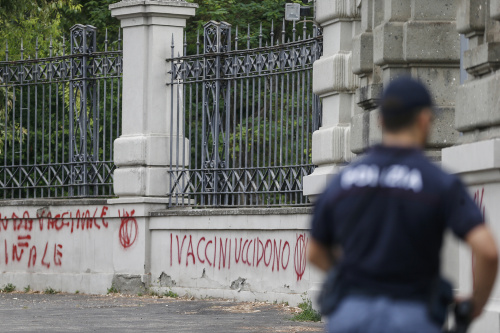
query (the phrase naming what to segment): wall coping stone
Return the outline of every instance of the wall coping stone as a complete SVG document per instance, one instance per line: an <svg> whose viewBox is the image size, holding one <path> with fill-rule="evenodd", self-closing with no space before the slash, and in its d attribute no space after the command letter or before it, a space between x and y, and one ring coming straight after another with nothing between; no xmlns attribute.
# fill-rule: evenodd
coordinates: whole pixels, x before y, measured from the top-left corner
<svg viewBox="0 0 500 333"><path fill-rule="evenodd" d="M189 3L183 0L125 0L109 5L109 9L114 9L133 6L142 5L167 6L171 6L188 7L196 8L199 6L195 3Z"/></svg>
<svg viewBox="0 0 500 333"><path fill-rule="evenodd" d="M13 206L72 206L95 205L107 205L107 198L90 198L74 199L76 198L68 199L70 198L58 199L47 198L43 199L42 198L38 199L10 199L0 200L0 207Z"/></svg>
<svg viewBox="0 0 500 333"><path fill-rule="evenodd" d="M191 209L188 207L181 209L177 208L165 210L150 211L149 216L153 217L174 216L216 216L239 215L281 215L312 214L313 208L309 206L307 207L281 207L243 208L215 208Z"/></svg>

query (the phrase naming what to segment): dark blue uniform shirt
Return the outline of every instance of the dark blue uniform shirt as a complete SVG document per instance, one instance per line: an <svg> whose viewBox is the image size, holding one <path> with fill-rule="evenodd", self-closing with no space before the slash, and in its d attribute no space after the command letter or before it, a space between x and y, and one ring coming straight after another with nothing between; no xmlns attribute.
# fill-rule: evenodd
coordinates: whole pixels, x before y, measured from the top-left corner
<svg viewBox="0 0 500 333"><path fill-rule="evenodd" d="M420 150L414 149L376 146L363 158L347 166L332 181L316 203L311 232L312 237L318 242L328 247L338 244L343 248L343 255L338 265L346 282L351 286L397 297L409 297L421 295L429 290L431 281L439 275L440 265L440 253L445 229L450 228L458 237L463 239L471 229L484 222L480 211L467 192L462 182L455 176L446 173L427 159Z"/></svg>

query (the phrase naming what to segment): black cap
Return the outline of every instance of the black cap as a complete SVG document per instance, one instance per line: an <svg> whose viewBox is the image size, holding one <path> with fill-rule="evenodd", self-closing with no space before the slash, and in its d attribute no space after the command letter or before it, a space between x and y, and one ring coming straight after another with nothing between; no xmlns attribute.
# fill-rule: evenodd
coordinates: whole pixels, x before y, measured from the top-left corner
<svg viewBox="0 0 500 333"><path fill-rule="evenodd" d="M433 105L431 95L425 85L419 81L408 76L403 76L391 81L382 93L380 101L381 112L383 117L391 117L406 112L411 112L416 109L424 107L432 107Z"/></svg>

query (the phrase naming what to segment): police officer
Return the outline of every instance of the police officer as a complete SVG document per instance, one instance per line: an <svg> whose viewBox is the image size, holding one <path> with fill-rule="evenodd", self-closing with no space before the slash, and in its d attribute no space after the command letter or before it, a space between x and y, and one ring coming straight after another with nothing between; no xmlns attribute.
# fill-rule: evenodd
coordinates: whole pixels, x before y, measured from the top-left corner
<svg viewBox="0 0 500 333"><path fill-rule="evenodd" d="M434 318L429 300L433 293L439 293L440 253L445 230L450 229L459 238L469 245L475 256L473 293L468 300L472 305L471 320L479 316L492 290L496 276L498 256L495 241L478 208L459 179L443 171L427 159L422 151L429 135L433 116L431 97L424 85L406 76L392 81L382 94L380 104L383 133L382 144L374 147L362 158L346 167L335 177L317 201L313 218L308 260L325 272L336 269L335 281L337 295L325 295L339 299L329 316L328 331L338 333L357 332L370 333L441 332L442 322Z"/></svg>

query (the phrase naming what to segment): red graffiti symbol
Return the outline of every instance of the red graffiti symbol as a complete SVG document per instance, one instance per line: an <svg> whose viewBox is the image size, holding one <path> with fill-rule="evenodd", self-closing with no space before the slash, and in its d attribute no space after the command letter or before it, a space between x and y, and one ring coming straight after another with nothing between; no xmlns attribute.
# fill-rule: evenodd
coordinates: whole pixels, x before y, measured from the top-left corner
<svg viewBox="0 0 500 333"><path fill-rule="evenodd" d="M120 211L118 211L119 215L121 218L121 223L119 231L119 239L122 246L126 249L133 245L137 237L138 231L138 225L136 220L134 216L135 210L133 210L129 213L124 210L123 212L123 216L120 215Z"/></svg>
<svg viewBox="0 0 500 333"><path fill-rule="evenodd" d="M474 194L474 202L476 203L483 215L483 218L485 218L485 206L483 202L484 196L484 188L481 189L483 190L477 190Z"/></svg>
<svg viewBox="0 0 500 333"><path fill-rule="evenodd" d="M482 190L478 190L474 193L474 197L473 198L475 203L476 203L480 210L483 216L483 220L485 221L485 206L483 202L485 189L483 187ZM473 290L475 287L475 254L471 252L472 277L473 283Z"/></svg>
<svg viewBox="0 0 500 333"><path fill-rule="evenodd" d="M306 266L306 256L307 242L305 234L300 234L302 235L297 236L297 239L295 247L294 257L294 261L295 271L297 275L297 281L301 280L305 272Z"/></svg>

